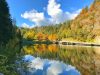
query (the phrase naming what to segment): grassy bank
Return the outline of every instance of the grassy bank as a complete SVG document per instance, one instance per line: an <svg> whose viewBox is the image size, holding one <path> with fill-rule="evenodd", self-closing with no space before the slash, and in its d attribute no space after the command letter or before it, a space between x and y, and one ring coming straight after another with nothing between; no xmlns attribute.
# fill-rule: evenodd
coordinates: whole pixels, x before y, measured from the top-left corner
<svg viewBox="0 0 100 75"><path fill-rule="evenodd" d="M20 53L20 47L21 49L20 44L20 40L17 38L15 38L11 40L5 45L1 45L0 48L0 73L1 73L5 75L18 75L18 74L15 69L16 67L15 61Z"/></svg>

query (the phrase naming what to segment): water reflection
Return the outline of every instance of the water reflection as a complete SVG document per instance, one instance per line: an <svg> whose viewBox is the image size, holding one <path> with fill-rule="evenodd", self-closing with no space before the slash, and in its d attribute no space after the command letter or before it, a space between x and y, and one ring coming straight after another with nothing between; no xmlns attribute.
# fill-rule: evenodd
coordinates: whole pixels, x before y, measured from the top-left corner
<svg viewBox="0 0 100 75"><path fill-rule="evenodd" d="M94 52L99 55L100 55L100 47L95 47L94 50L95 48Z"/></svg>
<svg viewBox="0 0 100 75"><path fill-rule="evenodd" d="M30 55L26 55L26 57L25 55L23 59L25 63L26 61L28 63L27 66L28 67L27 71L26 71L22 74L20 75L80 75L80 72L77 71L76 68L70 65L65 64L62 62L53 60L43 59L42 59L38 57L36 58Z"/></svg>
<svg viewBox="0 0 100 75"><path fill-rule="evenodd" d="M74 66L80 71L82 75L96 75L95 64L96 61L99 60L100 60L100 56L99 51L100 53L100 47L90 47L78 46L74 46L58 45L53 44L49 45L44 44L38 45L40 44L34 44L36 45L24 46L22 50L24 52L21 52L25 55L30 54L36 57L41 57L45 59L47 58L51 60L55 60L64 61L62 62L70 64Z"/></svg>
<svg viewBox="0 0 100 75"><path fill-rule="evenodd" d="M38 53L42 53L47 51L52 52L57 52L59 50L59 46L54 44L48 45L44 44L38 45L40 44L37 44L29 46L24 46L23 49L25 54L31 54Z"/></svg>

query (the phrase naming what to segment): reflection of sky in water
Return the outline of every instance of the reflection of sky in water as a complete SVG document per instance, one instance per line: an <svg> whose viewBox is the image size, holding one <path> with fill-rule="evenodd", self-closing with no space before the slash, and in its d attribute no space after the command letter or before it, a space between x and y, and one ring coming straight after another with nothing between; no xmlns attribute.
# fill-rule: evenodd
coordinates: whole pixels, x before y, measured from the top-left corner
<svg viewBox="0 0 100 75"><path fill-rule="evenodd" d="M21 75L80 75L80 72L79 72L75 69L76 68L70 65L64 64L63 62L55 61L55 60L41 59L38 57L36 58L30 55L26 55L23 59L25 63L26 61L28 63L27 67L28 67L27 71L23 72L21 72Z"/></svg>

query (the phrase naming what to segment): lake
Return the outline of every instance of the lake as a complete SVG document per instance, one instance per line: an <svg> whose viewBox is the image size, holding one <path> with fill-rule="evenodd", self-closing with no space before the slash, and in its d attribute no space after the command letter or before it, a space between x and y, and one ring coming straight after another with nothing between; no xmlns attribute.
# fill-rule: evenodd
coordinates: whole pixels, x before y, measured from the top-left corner
<svg viewBox="0 0 100 75"><path fill-rule="evenodd" d="M19 66L17 70L20 74L21 75L100 75L100 47L93 47L83 46L79 46L73 45L75 46L69 45L64 45L48 44L50 45L42 44L36 44L32 45L27 45L23 46L23 48L21 50L21 61L16 61L21 63L18 64Z"/></svg>

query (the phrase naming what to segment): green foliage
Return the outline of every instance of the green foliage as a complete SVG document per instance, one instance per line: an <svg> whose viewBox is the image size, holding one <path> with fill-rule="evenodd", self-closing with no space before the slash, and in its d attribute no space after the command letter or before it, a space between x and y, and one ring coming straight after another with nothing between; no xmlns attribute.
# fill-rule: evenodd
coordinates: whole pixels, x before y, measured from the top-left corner
<svg viewBox="0 0 100 75"><path fill-rule="evenodd" d="M20 52L21 46L21 36L20 29L18 29L15 23L13 22L15 21L12 21L9 11L9 8L7 3L6 0L0 0L0 73L3 73L5 75L18 75L15 69L16 65L15 66L15 61L17 58L19 54L18 53Z"/></svg>
<svg viewBox="0 0 100 75"><path fill-rule="evenodd" d="M21 47L20 48L19 39L17 38L13 38L15 39L10 40L8 44L4 45L1 45L0 48L0 73L3 73L5 75L18 75L17 71L16 70L17 64L15 64L16 59L17 59L20 54L19 55L20 51Z"/></svg>
<svg viewBox="0 0 100 75"><path fill-rule="evenodd" d="M13 27L11 18L9 12L9 8L7 3L6 0L0 0L0 44L3 43L7 43L8 40L12 38L12 31Z"/></svg>

